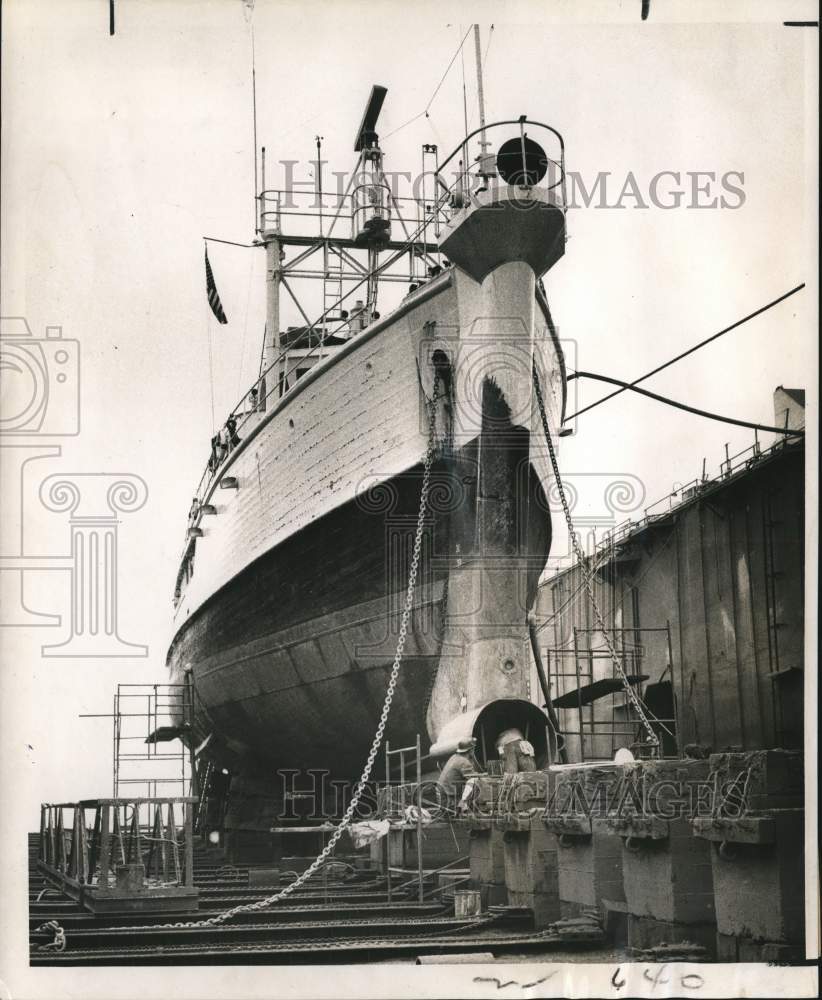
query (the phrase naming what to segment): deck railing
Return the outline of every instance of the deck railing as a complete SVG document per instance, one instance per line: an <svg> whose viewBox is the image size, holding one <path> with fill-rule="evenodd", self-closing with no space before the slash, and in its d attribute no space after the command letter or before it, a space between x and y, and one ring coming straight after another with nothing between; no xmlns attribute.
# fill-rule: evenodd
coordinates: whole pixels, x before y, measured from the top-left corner
<svg viewBox="0 0 822 1000"><path fill-rule="evenodd" d="M495 177L516 187L540 189L554 193L558 207L564 211L567 204L564 140L559 132L547 124L522 116L518 119L504 120L485 125L471 132L438 167L436 177L438 188L447 196L449 207L455 211L467 206L477 193L486 189ZM490 133L496 138L506 134L510 140L499 149L511 146L503 155L507 162L503 166L499 153L488 153L485 148L493 144L486 140ZM482 152L473 160L469 158L468 143L479 135ZM546 144L546 148L530 144L534 141L527 128ZM518 125L518 133L511 137L511 128Z"/></svg>

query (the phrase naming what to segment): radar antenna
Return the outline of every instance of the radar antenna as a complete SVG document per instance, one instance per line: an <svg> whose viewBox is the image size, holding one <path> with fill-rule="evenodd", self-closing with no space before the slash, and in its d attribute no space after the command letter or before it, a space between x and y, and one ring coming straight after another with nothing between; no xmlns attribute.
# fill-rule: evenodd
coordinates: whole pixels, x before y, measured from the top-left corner
<svg viewBox="0 0 822 1000"><path fill-rule="evenodd" d="M377 142L376 125L387 91L385 87L378 85L373 85L355 141L354 151L358 153Z"/></svg>

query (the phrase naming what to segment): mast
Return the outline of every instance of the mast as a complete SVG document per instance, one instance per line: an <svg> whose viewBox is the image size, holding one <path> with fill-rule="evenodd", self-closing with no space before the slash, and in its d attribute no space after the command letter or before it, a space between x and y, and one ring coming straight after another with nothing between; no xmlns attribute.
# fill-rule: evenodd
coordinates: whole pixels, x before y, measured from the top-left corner
<svg viewBox="0 0 822 1000"><path fill-rule="evenodd" d="M265 147L262 152L262 191L260 195L260 225L262 241L266 251L266 316L263 367L264 371L274 364L280 353L280 286L282 270L282 257L279 203L275 200L275 209L266 211L265 170ZM263 401L279 381L279 371L272 370L268 376L269 389L261 394Z"/></svg>
<svg viewBox="0 0 822 1000"><path fill-rule="evenodd" d="M474 31L475 51L477 82L477 93L479 109L479 122L481 130L480 144L484 152L486 144L484 97L481 54L480 35L480 29L478 24L473 24Z"/></svg>
<svg viewBox="0 0 822 1000"><path fill-rule="evenodd" d="M478 24L473 25L474 34L477 83L477 94L479 114L480 134L480 155L479 159L480 173L483 177L494 176L493 165L488 163L487 149L489 145L486 135L486 126L482 69L482 63L480 37L480 28Z"/></svg>
<svg viewBox="0 0 822 1000"><path fill-rule="evenodd" d="M264 369L269 368L280 354L279 313L279 296L281 276L281 249L277 230L267 230L262 234L266 252L266 315ZM269 374L269 381L278 380L278 373L273 371Z"/></svg>

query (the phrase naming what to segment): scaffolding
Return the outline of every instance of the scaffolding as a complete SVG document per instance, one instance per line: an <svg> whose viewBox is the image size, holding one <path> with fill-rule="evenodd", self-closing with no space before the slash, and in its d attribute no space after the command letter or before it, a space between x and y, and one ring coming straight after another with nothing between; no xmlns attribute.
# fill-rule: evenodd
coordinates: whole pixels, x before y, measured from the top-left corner
<svg viewBox="0 0 822 1000"><path fill-rule="evenodd" d="M193 739L194 703L194 688L188 679L182 684L118 684L113 697L112 711L108 713L83 713L80 718L112 718L112 784L114 798L124 794L135 797L154 798L171 795L196 795L198 785L194 761L195 752Z"/></svg>
<svg viewBox="0 0 822 1000"><path fill-rule="evenodd" d="M549 647L544 650L550 678L557 693L552 699L554 708L562 712L560 727L567 745L575 738L580 761L611 758L618 749L626 747L639 757L652 755L657 749L648 739L641 719L626 692L625 685L607 648L594 646L591 639L600 632L597 628L574 627L571 647ZM618 655L623 673L633 688L660 743L659 752L662 757L676 757L678 725L673 680L673 666L670 624L661 627L645 628L612 628L608 630ZM666 666L654 683L647 684L651 676L643 672L649 659L647 645L642 639L643 635L665 637ZM665 684L670 685L670 707L660 708L660 694L665 702ZM664 681L665 674L670 674L669 681ZM569 689L569 680L576 683Z"/></svg>
<svg viewBox="0 0 822 1000"><path fill-rule="evenodd" d="M113 698L112 727L113 749L113 795L133 794L133 786L142 786L144 796L193 794L193 686L189 682L174 684L118 684Z"/></svg>

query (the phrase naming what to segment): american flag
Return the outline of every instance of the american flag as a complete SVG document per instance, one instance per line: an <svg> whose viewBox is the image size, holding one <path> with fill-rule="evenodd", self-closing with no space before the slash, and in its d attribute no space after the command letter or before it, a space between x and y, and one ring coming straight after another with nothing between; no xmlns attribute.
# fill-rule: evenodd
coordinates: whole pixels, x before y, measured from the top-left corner
<svg viewBox="0 0 822 1000"><path fill-rule="evenodd" d="M219 323L224 324L228 322L218 293L209 261L207 247L205 248L205 264L208 302L215 316Z"/></svg>

